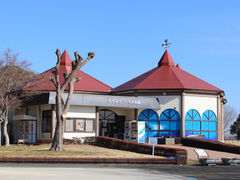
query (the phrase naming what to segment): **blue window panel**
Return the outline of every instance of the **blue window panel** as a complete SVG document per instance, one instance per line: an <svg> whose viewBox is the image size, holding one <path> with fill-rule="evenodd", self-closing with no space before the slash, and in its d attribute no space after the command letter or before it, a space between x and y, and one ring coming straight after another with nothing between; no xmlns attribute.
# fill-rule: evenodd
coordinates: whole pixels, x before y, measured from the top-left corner
<svg viewBox="0 0 240 180"><path fill-rule="evenodd" d="M200 135L201 134L200 131L193 131L193 134L196 135Z"/></svg>
<svg viewBox="0 0 240 180"><path fill-rule="evenodd" d="M214 112L210 110L208 110L204 112L202 118L202 120L216 120L216 116Z"/></svg>
<svg viewBox="0 0 240 180"><path fill-rule="evenodd" d="M140 113L139 117L137 118L143 120L147 119L146 115L145 117L144 114L145 113Z"/></svg>
<svg viewBox="0 0 240 180"><path fill-rule="evenodd" d="M185 116L185 120L200 120L201 118L200 119L200 114L198 113L199 112L193 109L192 109L188 111Z"/></svg>
<svg viewBox="0 0 240 180"><path fill-rule="evenodd" d="M179 114L176 110L172 109L166 109L168 110L164 110L160 116L160 119L163 120L171 120L172 119L176 120L180 119L180 115Z"/></svg>
<svg viewBox="0 0 240 180"><path fill-rule="evenodd" d="M154 120L158 120L159 119L157 113L156 113L152 114L152 116L148 119Z"/></svg>
<svg viewBox="0 0 240 180"><path fill-rule="evenodd" d="M185 121L185 130L192 130L192 121Z"/></svg>
<svg viewBox="0 0 240 180"><path fill-rule="evenodd" d="M198 113L197 111L192 109L192 116L193 120L194 118Z"/></svg>
<svg viewBox="0 0 240 180"><path fill-rule="evenodd" d="M170 121L170 129L173 130L177 130L177 121Z"/></svg>
<svg viewBox="0 0 240 180"><path fill-rule="evenodd" d="M145 138L149 138L149 131L145 131Z"/></svg>
<svg viewBox="0 0 240 180"><path fill-rule="evenodd" d="M209 132L209 138L208 139L212 140L216 140L216 132Z"/></svg>
<svg viewBox="0 0 240 180"><path fill-rule="evenodd" d="M209 137L208 132L206 132L202 131L201 134L202 135L206 136L203 138L208 139Z"/></svg>
<svg viewBox="0 0 240 180"><path fill-rule="evenodd" d="M158 116L156 112L150 109L148 110L149 112L149 119L156 120L158 119Z"/></svg>
<svg viewBox="0 0 240 180"><path fill-rule="evenodd" d="M185 120L192 120L192 119L189 113L188 112L185 116Z"/></svg>
<svg viewBox="0 0 240 180"><path fill-rule="evenodd" d="M163 112L160 116L160 120L168 120L170 119L166 116L168 115L165 115Z"/></svg>
<svg viewBox="0 0 240 180"><path fill-rule="evenodd" d="M180 131L180 120L179 120L177 121L176 122L176 130Z"/></svg>
<svg viewBox="0 0 240 180"><path fill-rule="evenodd" d="M193 130L200 130L200 121L193 121Z"/></svg>
<svg viewBox="0 0 240 180"><path fill-rule="evenodd" d="M169 121L160 121L160 130L169 130Z"/></svg>
<svg viewBox="0 0 240 180"><path fill-rule="evenodd" d="M189 137L187 136L192 135L192 131L185 131L185 137Z"/></svg>
<svg viewBox="0 0 240 180"><path fill-rule="evenodd" d="M159 130L159 121L149 121L149 130Z"/></svg>
<svg viewBox="0 0 240 180"><path fill-rule="evenodd" d="M208 118L206 114L204 113L202 116L202 120L208 120Z"/></svg>
<svg viewBox="0 0 240 180"><path fill-rule="evenodd" d="M216 120L216 116L214 112L211 111L211 113L209 119L210 120Z"/></svg>
<svg viewBox="0 0 240 180"><path fill-rule="evenodd" d="M203 128L200 130L204 130L208 131L209 129L209 122L207 121L203 121L201 122L202 124L201 128Z"/></svg>
<svg viewBox="0 0 240 180"><path fill-rule="evenodd" d="M180 119L180 115L176 112L174 116L173 115L171 119L175 120L179 120Z"/></svg>
<svg viewBox="0 0 240 180"><path fill-rule="evenodd" d="M172 109L169 109L169 117L173 117L176 113L176 111Z"/></svg>
<svg viewBox="0 0 240 180"><path fill-rule="evenodd" d="M171 137L180 137L180 131L171 131L170 134Z"/></svg>
<svg viewBox="0 0 240 180"><path fill-rule="evenodd" d="M152 119L156 119L157 120L158 119L158 115L157 114L154 110L150 109L146 109L142 111L139 115L138 119L147 120Z"/></svg>
<svg viewBox="0 0 240 180"><path fill-rule="evenodd" d="M180 121L170 121L170 130L180 130Z"/></svg>
<svg viewBox="0 0 240 180"><path fill-rule="evenodd" d="M200 120L201 118L200 119L200 114L198 113L194 116L193 120Z"/></svg>
<svg viewBox="0 0 240 180"><path fill-rule="evenodd" d="M159 131L149 131L149 137L159 137Z"/></svg>
<svg viewBox="0 0 240 180"><path fill-rule="evenodd" d="M160 131L160 137L169 137L169 131Z"/></svg>
<svg viewBox="0 0 240 180"><path fill-rule="evenodd" d="M216 131L216 122L209 122L209 131Z"/></svg>

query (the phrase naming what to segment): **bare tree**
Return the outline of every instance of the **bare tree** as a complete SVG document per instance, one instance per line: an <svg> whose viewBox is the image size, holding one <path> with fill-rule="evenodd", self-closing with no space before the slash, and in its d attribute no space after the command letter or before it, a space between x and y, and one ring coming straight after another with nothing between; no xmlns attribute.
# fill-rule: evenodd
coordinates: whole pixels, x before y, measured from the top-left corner
<svg viewBox="0 0 240 180"><path fill-rule="evenodd" d="M5 145L9 145L10 141L9 142L8 128L7 130L8 122L8 118L9 110L11 109L18 108L22 103L22 102L19 95L21 89L33 78L34 74L33 72L29 70L29 66L32 65L26 61L19 61L18 58L18 54L12 54L11 50L7 49L0 58L0 127L3 123L4 137L5 141Z"/></svg>
<svg viewBox="0 0 240 180"><path fill-rule="evenodd" d="M224 133L225 135L230 132L230 127L232 123L236 120L237 114L236 110L231 106L227 105L224 108Z"/></svg>
<svg viewBox="0 0 240 180"><path fill-rule="evenodd" d="M63 134L64 130L63 127L66 117L66 115L69 109L70 103L74 89L74 85L78 80L79 82L80 78L76 76L77 71L82 67L91 59L95 56L95 53L91 52L88 53L88 57L83 61L83 58L76 52L74 53L75 59L72 63L72 68L71 72L67 73L66 71L63 75L64 77L64 82L60 82L59 75L60 77L60 72L59 70L61 54L59 49L57 49L56 52L57 57L57 61L55 69L52 73L54 74L54 78L52 75L50 78L56 88L56 99L55 97L56 103L56 123L54 135L52 143L50 150L55 151L62 151L63 149ZM69 89L67 99L65 103L62 98L62 97L65 90L68 85Z"/></svg>

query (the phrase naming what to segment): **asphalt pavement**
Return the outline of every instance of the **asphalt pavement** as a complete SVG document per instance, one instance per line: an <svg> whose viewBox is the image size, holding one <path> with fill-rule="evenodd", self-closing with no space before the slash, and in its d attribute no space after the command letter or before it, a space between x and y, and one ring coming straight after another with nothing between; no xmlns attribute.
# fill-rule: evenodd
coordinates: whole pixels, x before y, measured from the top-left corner
<svg viewBox="0 0 240 180"><path fill-rule="evenodd" d="M158 179L167 180L194 180L198 179L217 180L240 180L240 166L196 166L182 166L172 165L136 164L44 164L9 163L0 163L0 180L12 180L16 179L21 180L49 180L47 179L56 180L73 180L77 179L96 180L118 180L122 179L131 180L135 179L142 180L154 180Z"/></svg>

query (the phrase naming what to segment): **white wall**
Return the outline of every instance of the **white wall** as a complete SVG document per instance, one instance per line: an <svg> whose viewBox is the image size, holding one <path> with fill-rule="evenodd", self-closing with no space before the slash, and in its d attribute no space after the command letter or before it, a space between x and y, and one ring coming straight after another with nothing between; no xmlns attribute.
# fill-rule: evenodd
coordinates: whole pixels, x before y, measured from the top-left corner
<svg viewBox="0 0 240 180"><path fill-rule="evenodd" d="M80 138L83 137L95 136L95 133L67 133L65 131L63 137L66 139L72 139L74 137Z"/></svg>
<svg viewBox="0 0 240 180"><path fill-rule="evenodd" d="M154 96L150 96L154 98L158 98L160 102L160 109L152 109L154 110L158 113L159 117L163 111L167 109L175 109L181 116L181 96ZM138 115L140 114L142 110L145 110L143 109L138 109Z"/></svg>
<svg viewBox="0 0 240 180"><path fill-rule="evenodd" d="M67 118L96 118L96 108L94 107L77 106L70 106L69 110L67 114Z"/></svg>
<svg viewBox="0 0 240 180"><path fill-rule="evenodd" d="M185 115L184 113L184 117L188 110L193 109L197 110L200 114L201 118L202 116L202 114L207 110L212 110L215 114L217 117L217 96L212 96L194 95L185 95L184 98L185 105L184 109Z"/></svg>

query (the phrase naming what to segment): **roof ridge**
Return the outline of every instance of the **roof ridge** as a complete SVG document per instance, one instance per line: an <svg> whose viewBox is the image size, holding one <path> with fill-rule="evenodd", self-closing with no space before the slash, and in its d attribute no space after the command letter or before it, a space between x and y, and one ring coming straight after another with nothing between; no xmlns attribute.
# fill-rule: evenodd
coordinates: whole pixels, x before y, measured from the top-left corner
<svg viewBox="0 0 240 180"><path fill-rule="evenodd" d="M116 87L111 90L112 92L119 91L123 91L121 89L121 87L126 85L126 84L136 80L142 76L146 75L144 76L147 76L141 81L140 79L140 83L141 82L144 80L154 72L150 72L153 71L154 71L158 68L156 67L152 69L134 78L129 80L129 81L126 82ZM134 89L137 85L138 84L135 85L129 89ZM127 89L125 88L124 88L125 90ZM120 90L117 89L119 89L120 87Z"/></svg>
<svg viewBox="0 0 240 180"><path fill-rule="evenodd" d="M157 67L147 72L153 71L152 72L148 74L146 78L144 79L139 83L135 86L136 89L137 86L141 86L139 85L146 81L147 78L151 75L158 70L159 67Z"/></svg>
<svg viewBox="0 0 240 180"><path fill-rule="evenodd" d="M173 66L170 68L176 78L176 80L177 78L180 83L182 87L183 89L184 87L184 86L180 79L178 77L172 69L173 68L178 68L174 66Z"/></svg>
<svg viewBox="0 0 240 180"><path fill-rule="evenodd" d="M197 79L215 88L219 90L214 90L217 91L223 91L223 90L219 88L214 85L213 85L202 79L188 72L183 70L184 69L178 68L175 69L183 72L189 75L189 76L193 76L192 77ZM175 76L175 71L174 74Z"/></svg>

